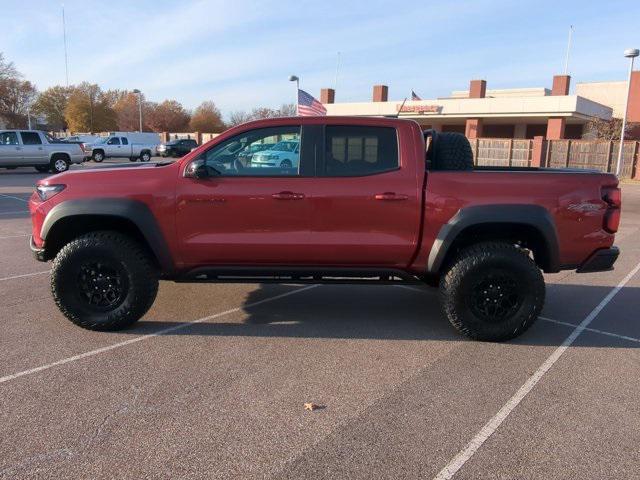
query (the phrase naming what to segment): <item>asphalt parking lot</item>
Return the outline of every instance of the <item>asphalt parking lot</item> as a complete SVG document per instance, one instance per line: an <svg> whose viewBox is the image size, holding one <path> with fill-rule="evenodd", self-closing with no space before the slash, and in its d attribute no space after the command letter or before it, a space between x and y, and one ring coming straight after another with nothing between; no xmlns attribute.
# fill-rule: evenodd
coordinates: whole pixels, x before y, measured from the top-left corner
<svg viewBox="0 0 640 480"><path fill-rule="evenodd" d="M27 245L30 226L26 202L39 175L28 169L0 170L0 478L367 478L519 478L639 478L640 464L640 323L640 185L623 186L623 214L617 244L623 251L614 271L592 274L561 273L547 276L547 303L541 319L519 339L501 344L468 341L457 335L440 313L435 289L406 286L187 285L162 282L156 304L134 328L116 333L89 332L72 325L58 312L49 293L47 265L34 261ZM305 402L313 402L326 408L306 412Z"/></svg>

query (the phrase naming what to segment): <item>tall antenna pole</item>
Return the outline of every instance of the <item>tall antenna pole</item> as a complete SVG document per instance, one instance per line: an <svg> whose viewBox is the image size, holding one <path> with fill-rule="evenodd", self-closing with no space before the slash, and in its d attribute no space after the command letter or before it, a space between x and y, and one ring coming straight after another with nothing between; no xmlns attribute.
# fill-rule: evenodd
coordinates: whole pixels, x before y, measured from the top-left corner
<svg viewBox="0 0 640 480"><path fill-rule="evenodd" d="M67 44L66 32L66 28L65 13L64 4L62 4L62 15L63 35L64 43L65 65L66 85L68 88L69 84L68 61Z"/></svg>
<svg viewBox="0 0 640 480"><path fill-rule="evenodd" d="M338 90L337 89L338 79L339 70L340 66L341 54L338 50L337 55L336 70L335 74L334 87L334 91Z"/></svg>
<svg viewBox="0 0 640 480"><path fill-rule="evenodd" d="M570 53L572 40L572 36L574 28L573 25L570 25L568 39L564 69L564 75L568 75L568 68Z"/></svg>

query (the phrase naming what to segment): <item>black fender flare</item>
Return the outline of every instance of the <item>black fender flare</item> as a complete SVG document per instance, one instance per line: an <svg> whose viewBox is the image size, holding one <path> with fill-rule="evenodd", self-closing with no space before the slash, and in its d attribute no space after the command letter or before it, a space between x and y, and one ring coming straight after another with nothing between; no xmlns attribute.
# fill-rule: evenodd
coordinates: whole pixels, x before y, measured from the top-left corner
<svg viewBox="0 0 640 480"><path fill-rule="evenodd" d="M56 223L65 218L87 215L94 216L116 217L132 222L139 230L157 259L163 271L167 273L174 271L174 263L167 243L155 217L146 204L137 200L113 198L94 198L90 199L76 199L64 201L52 208L45 218L40 235L46 245L47 237Z"/></svg>
<svg viewBox="0 0 640 480"><path fill-rule="evenodd" d="M445 224L441 228L431 248L427 265L427 273L434 274L439 273L448 251L460 233L468 227L484 224L500 224L521 225L534 228L541 236L544 241L548 257L546 261L545 272L556 272L560 270L558 236L554 221L547 209L539 205L499 204L463 207Z"/></svg>

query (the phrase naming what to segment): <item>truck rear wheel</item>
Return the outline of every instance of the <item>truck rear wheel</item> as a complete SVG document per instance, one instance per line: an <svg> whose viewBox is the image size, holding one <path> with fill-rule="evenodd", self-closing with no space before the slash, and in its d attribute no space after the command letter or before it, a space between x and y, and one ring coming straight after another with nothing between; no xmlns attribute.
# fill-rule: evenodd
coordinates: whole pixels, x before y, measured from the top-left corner
<svg viewBox="0 0 640 480"><path fill-rule="evenodd" d="M526 253L514 245L498 242L488 242L475 245L463 250L450 266L442 277L440 284L440 295L444 313L452 325L465 336L474 339L486 341L504 341L516 337L528 329L536 320L544 304L545 292L544 280L540 270Z"/></svg>
<svg viewBox="0 0 640 480"><path fill-rule="evenodd" d="M61 173L69 169L70 161L65 155L61 154L54 154L50 162L50 170L54 173Z"/></svg>
<svg viewBox="0 0 640 480"><path fill-rule="evenodd" d="M154 302L158 288L158 273L147 253L134 241L128 237L117 232L109 231L98 231L89 233L79 237L64 246L57 255L53 263L51 279L51 288L54 300L62 312L67 318L80 327L92 330L118 330L131 325L143 316Z"/></svg>
<svg viewBox="0 0 640 480"><path fill-rule="evenodd" d="M149 162L151 158L151 156L150 152L146 151L145 151L141 153L140 158L141 162Z"/></svg>

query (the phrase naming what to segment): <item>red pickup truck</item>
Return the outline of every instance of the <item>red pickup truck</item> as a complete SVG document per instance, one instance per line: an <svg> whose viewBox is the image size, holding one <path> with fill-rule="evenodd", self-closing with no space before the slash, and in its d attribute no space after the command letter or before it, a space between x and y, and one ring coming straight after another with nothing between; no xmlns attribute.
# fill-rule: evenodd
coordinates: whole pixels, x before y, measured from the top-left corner
<svg viewBox="0 0 640 480"><path fill-rule="evenodd" d="M87 329L112 330L129 326L145 314L155 299L159 279L187 282L370 283L380 284L423 283L439 285L444 314L458 331L474 339L497 341L516 337L534 323L544 304L545 288L542 273L568 269L583 272L611 269L619 253L613 242L620 219L621 197L616 176L583 170L474 168L469 142L461 134L425 132L413 121L390 118L308 117L261 120L235 127L177 161L72 171L41 180L29 202L33 226L31 247L39 261L53 260L51 287L56 304L71 321Z"/></svg>

